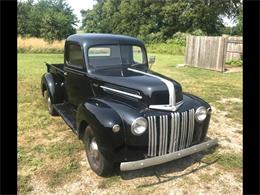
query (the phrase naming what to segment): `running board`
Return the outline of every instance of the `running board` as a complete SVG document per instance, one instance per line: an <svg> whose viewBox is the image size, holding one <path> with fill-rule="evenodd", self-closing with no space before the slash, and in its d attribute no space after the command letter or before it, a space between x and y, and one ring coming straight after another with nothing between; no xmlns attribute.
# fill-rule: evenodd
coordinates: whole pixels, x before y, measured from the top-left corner
<svg viewBox="0 0 260 195"><path fill-rule="evenodd" d="M61 104L54 104L53 106L55 109L59 114L65 122L73 131L73 132L77 134L76 125L76 109L74 109L74 108L71 104L67 103L63 103Z"/></svg>

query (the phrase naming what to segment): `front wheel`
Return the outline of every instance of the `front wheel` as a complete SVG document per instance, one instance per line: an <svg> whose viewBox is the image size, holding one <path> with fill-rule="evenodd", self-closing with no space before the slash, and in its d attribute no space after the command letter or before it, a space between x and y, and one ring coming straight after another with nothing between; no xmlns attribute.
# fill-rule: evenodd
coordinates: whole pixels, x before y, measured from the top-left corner
<svg viewBox="0 0 260 195"><path fill-rule="evenodd" d="M99 149L100 148L96 138L91 127L92 126L88 126L85 131L84 138L83 142L84 140L85 149L88 161L91 168L97 175L102 176L107 176L112 172L113 168L113 164L106 159Z"/></svg>

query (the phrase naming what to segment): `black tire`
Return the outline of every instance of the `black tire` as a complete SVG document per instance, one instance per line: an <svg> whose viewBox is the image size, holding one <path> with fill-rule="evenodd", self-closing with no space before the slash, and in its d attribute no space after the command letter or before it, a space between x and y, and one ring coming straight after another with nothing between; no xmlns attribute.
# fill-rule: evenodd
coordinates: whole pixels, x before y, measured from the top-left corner
<svg viewBox="0 0 260 195"><path fill-rule="evenodd" d="M50 98L49 94L47 90L44 91L44 96L46 101L49 114L53 116L57 116L58 114L56 110L54 108Z"/></svg>
<svg viewBox="0 0 260 195"><path fill-rule="evenodd" d="M113 163L109 162L99 150L98 143L91 127L92 126L87 126L85 130L84 135L83 141L85 146L86 155L90 166L91 168L97 175L102 176L109 176L113 171Z"/></svg>

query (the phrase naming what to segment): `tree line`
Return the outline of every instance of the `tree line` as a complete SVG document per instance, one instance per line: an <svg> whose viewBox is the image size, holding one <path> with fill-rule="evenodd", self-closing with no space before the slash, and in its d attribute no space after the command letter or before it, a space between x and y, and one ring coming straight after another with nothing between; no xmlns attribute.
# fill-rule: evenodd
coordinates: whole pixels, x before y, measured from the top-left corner
<svg viewBox="0 0 260 195"><path fill-rule="evenodd" d="M123 34L137 37L147 42L161 42L172 38L179 33L189 33L197 35L220 35L224 33L234 35L242 35L242 5L241 0L97 0L92 10L81 10L82 18L82 22L81 31L92 33L106 33ZM18 1L18 35L24 36L40 37L50 41L55 40L61 40L72 34L76 33L75 24L78 21L71 8L64 0L38 0L36 3L34 0ZM225 27L223 23L224 15L238 22L235 27Z"/></svg>
<svg viewBox="0 0 260 195"><path fill-rule="evenodd" d="M230 34L223 24L223 15L235 19L242 15L242 4L240 0L161 0L97 0L97 4L95 4L92 10L82 10L83 22L82 29L86 32L101 32L110 33L125 34L138 37L148 42L153 41L162 41L171 38L177 32L182 32L191 33L196 31L206 35L220 35L224 32ZM242 34L242 29L238 30L233 29L233 34Z"/></svg>

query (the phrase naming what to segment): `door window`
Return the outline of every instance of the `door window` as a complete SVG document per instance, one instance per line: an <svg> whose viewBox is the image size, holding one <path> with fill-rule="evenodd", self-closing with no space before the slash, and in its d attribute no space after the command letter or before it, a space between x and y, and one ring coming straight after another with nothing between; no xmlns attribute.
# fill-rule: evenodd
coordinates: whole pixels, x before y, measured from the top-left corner
<svg viewBox="0 0 260 195"><path fill-rule="evenodd" d="M75 67L80 68L82 69L84 64L83 53L80 46L81 45L69 43L67 46L66 51L67 51L66 60L67 65Z"/></svg>

